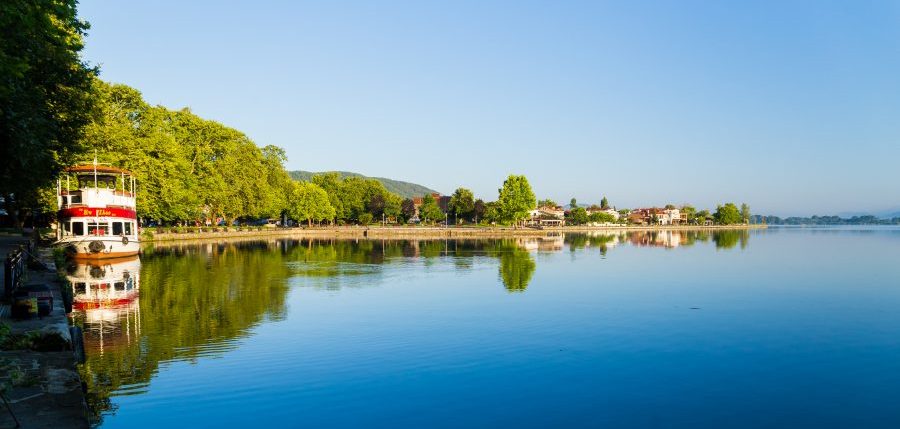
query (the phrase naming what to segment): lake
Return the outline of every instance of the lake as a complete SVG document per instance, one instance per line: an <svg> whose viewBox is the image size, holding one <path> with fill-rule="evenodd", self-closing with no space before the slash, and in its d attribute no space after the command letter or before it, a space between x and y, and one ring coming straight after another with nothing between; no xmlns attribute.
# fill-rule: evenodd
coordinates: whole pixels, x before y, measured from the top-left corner
<svg viewBox="0 0 900 429"><path fill-rule="evenodd" d="M84 327L87 361L80 369L97 423L103 428L168 427L450 428L509 427L821 428L900 428L900 228L774 228L748 231L568 234L537 239L439 241L374 241L278 240L149 246L141 258L68 268L76 293L75 321Z"/></svg>

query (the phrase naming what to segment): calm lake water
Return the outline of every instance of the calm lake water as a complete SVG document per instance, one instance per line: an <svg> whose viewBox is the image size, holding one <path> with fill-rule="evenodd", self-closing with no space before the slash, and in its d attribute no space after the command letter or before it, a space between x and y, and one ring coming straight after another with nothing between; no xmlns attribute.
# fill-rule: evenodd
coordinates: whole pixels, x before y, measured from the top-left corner
<svg viewBox="0 0 900 429"><path fill-rule="evenodd" d="M521 240L435 241L339 241L279 240L148 248L141 258L97 266L69 267L76 290L76 322L84 325L88 357L81 370L98 423L104 428L166 427L306 427L310 428L571 427L757 428L762 427L857 428L900 427L900 229L772 228L764 231L708 233L652 233L577 235Z"/></svg>

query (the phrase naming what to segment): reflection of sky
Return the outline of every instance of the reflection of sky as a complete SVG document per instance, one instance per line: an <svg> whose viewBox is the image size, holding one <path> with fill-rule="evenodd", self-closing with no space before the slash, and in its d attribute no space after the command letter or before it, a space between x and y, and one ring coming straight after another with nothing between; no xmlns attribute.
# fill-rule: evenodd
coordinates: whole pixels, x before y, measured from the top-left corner
<svg viewBox="0 0 900 429"><path fill-rule="evenodd" d="M285 320L258 325L236 348L209 359L165 364L152 381L146 394L114 398L120 409L106 421L108 427L184 426L423 427L784 427L874 427L900 420L893 398L900 397L900 312L900 272L895 259L900 250L899 230L872 232L773 230L751 233L750 246L718 252L712 241L664 252L636 246L620 246L604 255L592 248L535 255L537 266L526 293L509 294L499 282L496 258L475 257L471 270L458 270L452 257L439 257L429 265L418 259L381 265L378 274L346 276L344 280L357 288L292 287ZM292 286L316 286L331 279L298 275L291 279Z"/></svg>

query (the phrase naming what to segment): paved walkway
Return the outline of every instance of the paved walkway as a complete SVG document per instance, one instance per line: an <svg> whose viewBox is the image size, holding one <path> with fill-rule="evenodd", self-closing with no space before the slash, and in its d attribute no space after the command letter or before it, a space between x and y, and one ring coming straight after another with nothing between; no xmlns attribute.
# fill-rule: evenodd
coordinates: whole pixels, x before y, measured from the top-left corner
<svg viewBox="0 0 900 429"><path fill-rule="evenodd" d="M0 351L0 357L14 363L24 374L24 383L11 389L6 395L14 412L23 428L85 428L89 426L80 378L77 372L75 354L70 350L40 352L31 350ZM51 250L47 248L38 248L36 255L49 269L30 270L25 284L43 283L49 285L54 294L53 308L49 316L24 320L14 320L4 316L0 321L10 326L11 335L37 332L44 337L52 337L71 345L68 317L65 312ZM0 404L0 428L14 428L15 424L7 409ZM13 239L0 236L0 251L15 247L18 243Z"/></svg>

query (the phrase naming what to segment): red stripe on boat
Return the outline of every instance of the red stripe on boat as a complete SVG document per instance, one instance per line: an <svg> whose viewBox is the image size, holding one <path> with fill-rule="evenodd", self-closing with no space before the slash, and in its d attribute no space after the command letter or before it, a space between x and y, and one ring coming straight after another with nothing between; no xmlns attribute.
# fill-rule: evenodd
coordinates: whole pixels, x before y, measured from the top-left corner
<svg viewBox="0 0 900 429"><path fill-rule="evenodd" d="M76 208L59 209L58 215L59 218L85 217L116 217L136 219L136 214L135 210L124 208L99 208L80 207Z"/></svg>

